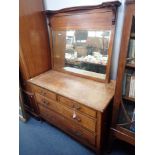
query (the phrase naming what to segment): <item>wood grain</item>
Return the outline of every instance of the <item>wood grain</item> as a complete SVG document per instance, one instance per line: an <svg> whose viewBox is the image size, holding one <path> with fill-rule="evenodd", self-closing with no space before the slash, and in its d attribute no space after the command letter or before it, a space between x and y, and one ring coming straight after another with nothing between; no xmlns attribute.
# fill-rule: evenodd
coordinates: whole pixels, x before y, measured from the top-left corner
<svg viewBox="0 0 155 155"><path fill-rule="evenodd" d="M114 96L115 88L115 81L111 81L110 83L102 83L91 80L78 77L71 75L66 74L51 70L47 72L33 78L27 81L29 82L53 92L71 99L74 101L81 103L96 110L103 112L105 108L106 108L113 97Z"/></svg>
<svg viewBox="0 0 155 155"><path fill-rule="evenodd" d="M27 91L32 94L31 86L28 85L26 81L27 80L44 72L50 69L51 69L51 65L50 52L48 35L45 16L43 13L43 5L42 0L20 0L19 3L19 42L20 46L19 53L19 60L20 74L20 78L22 89ZM35 115L38 113L37 108L32 108L35 107L35 103L32 103L32 106L27 107L32 114Z"/></svg>
<svg viewBox="0 0 155 155"><path fill-rule="evenodd" d="M75 114L76 112L76 118L73 118L73 116L74 110L72 110L69 108L65 106L61 105L62 109L62 114L67 118L75 122L81 126L82 126L90 131L95 132L96 130L96 120L94 119L92 119L76 111Z"/></svg>
<svg viewBox="0 0 155 155"><path fill-rule="evenodd" d="M90 116L94 118L96 118L96 111L94 109L88 108L85 106L81 104L76 102L64 97L60 96L58 96L58 99L60 103L65 105L73 109L75 109L75 110Z"/></svg>
<svg viewBox="0 0 155 155"><path fill-rule="evenodd" d="M88 145L89 146L90 144L92 149L92 146L95 146L95 142L96 136L95 134L90 132L79 126L75 123L72 121L71 123L71 121L66 119L62 116L57 113L46 108L40 105L39 107L40 109L41 116L49 122L57 126L61 129L68 133L81 142L82 142Z"/></svg>
<svg viewBox="0 0 155 155"><path fill-rule="evenodd" d="M45 16L42 11L43 11L43 7L42 0L32 0L34 1L28 0L20 0L19 3L19 16L20 14L19 20L20 50L20 62L24 64L24 66L22 65L21 64L20 69L24 79L26 80L30 78L40 74L50 69L51 67L50 52L48 36L48 35ZM26 74L27 76L24 75Z"/></svg>

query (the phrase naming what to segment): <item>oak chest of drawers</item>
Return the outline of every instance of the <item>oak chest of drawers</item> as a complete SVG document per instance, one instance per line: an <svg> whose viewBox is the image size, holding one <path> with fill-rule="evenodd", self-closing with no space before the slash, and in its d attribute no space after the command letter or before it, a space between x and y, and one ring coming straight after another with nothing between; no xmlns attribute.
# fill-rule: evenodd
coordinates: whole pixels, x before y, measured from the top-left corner
<svg viewBox="0 0 155 155"><path fill-rule="evenodd" d="M108 84L98 82L69 75L55 71L49 71L36 77L29 80L32 90L35 95L35 103L38 109L39 116L43 118L47 121L56 126L73 137L79 141L92 149L98 153L100 152L102 145L102 141L106 133L104 132L105 128L107 109L108 106L113 97L114 93L114 87L115 85L113 81Z"/></svg>

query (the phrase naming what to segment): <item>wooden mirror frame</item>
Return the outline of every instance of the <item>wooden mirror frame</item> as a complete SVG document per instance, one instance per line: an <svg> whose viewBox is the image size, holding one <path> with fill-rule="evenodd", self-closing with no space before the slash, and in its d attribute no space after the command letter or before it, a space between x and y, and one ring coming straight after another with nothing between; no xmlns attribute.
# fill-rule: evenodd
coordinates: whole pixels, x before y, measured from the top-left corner
<svg viewBox="0 0 155 155"><path fill-rule="evenodd" d="M119 7L121 3L118 1L111 1L113 2L108 2L100 4L101 5L91 6L84 6L68 8L62 9L57 11L53 11L47 10L45 12L48 18L50 35L50 40L52 69L58 71L63 72L74 75L91 79L102 82L109 82L110 78L111 60L112 57L113 43L115 31L116 16L118 5ZM108 53L108 62L106 68L106 77L105 79L101 79L76 73L67 71L63 69L64 65L64 59L63 61L61 57L62 63L57 65L61 65L59 66L54 65L53 38L52 32L55 31L64 31L67 30L109 30L111 31L111 35L109 44ZM64 53L62 53L62 57L64 58Z"/></svg>

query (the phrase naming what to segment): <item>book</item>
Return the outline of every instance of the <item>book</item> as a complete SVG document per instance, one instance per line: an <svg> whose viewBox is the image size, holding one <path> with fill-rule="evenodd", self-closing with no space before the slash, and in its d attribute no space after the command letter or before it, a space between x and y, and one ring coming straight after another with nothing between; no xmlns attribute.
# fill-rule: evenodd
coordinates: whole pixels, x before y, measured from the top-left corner
<svg viewBox="0 0 155 155"><path fill-rule="evenodd" d="M127 57L128 63L134 64L135 60L135 39L130 39L128 49L128 54L127 56L128 58Z"/></svg>
<svg viewBox="0 0 155 155"><path fill-rule="evenodd" d="M133 78L133 90L132 95L134 99L135 97L135 75Z"/></svg>
<svg viewBox="0 0 155 155"><path fill-rule="evenodd" d="M135 33L131 33L130 36L131 37L135 37Z"/></svg>
<svg viewBox="0 0 155 155"><path fill-rule="evenodd" d="M126 92L126 81L127 73L125 71L123 79L122 91L122 95L125 96Z"/></svg>
<svg viewBox="0 0 155 155"><path fill-rule="evenodd" d="M135 58L135 40L134 39L130 39L129 43L128 52L128 58Z"/></svg>
<svg viewBox="0 0 155 155"><path fill-rule="evenodd" d="M125 96L129 96L130 84L131 78L131 74L127 74L126 81L126 87Z"/></svg>
<svg viewBox="0 0 155 155"><path fill-rule="evenodd" d="M129 97L134 98L135 98L135 76L131 76L130 84L129 93Z"/></svg>
<svg viewBox="0 0 155 155"><path fill-rule="evenodd" d="M135 71L131 69L126 69L124 73L124 75L122 85L122 95L128 97L134 98L135 96Z"/></svg>

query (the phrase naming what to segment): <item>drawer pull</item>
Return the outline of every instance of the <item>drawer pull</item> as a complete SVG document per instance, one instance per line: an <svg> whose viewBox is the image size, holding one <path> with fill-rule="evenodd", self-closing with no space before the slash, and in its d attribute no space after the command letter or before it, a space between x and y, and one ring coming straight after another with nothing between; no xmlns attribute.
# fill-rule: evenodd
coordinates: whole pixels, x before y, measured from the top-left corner
<svg viewBox="0 0 155 155"><path fill-rule="evenodd" d="M42 98L42 101L45 105L49 105L49 102L43 99Z"/></svg>
<svg viewBox="0 0 155 155"><path fill-rule="evenodd" d="M81 122L81 119L77 117L76 116L76 120L79 122Z"/></svg>
<svg viewBox="0 0 155 155"><path fill-rule="evenodd" d="M41 91L40 94L42 95L46 95L46 92Z"/></svg>
<svg viewBox="0 0 155 155"><path fill-rule="evenodd" d="M77 121L80 122L81 120L79 117L75 116L72 117L72 118Z"/></svg>
<svg viewBox="0 0 155 155"><path fill-rule="evenodd" d="M75 105L73 104L72 108L77 109L75 110L79 110L81 108L80 105Z"/></svg>
<svg viewBox="0 0 155 155"><path fill-rule="evenodd" d="M82 120L78 117L77 116L76 112L74 110L72 117L73 119L79 122Z"/></svg>
<svg viewBox="0 0 155 155"><path fill-rule="evenodd" d="M78 131L76 131L75 134L77 136L82 136L82 133Z"/></svg>

